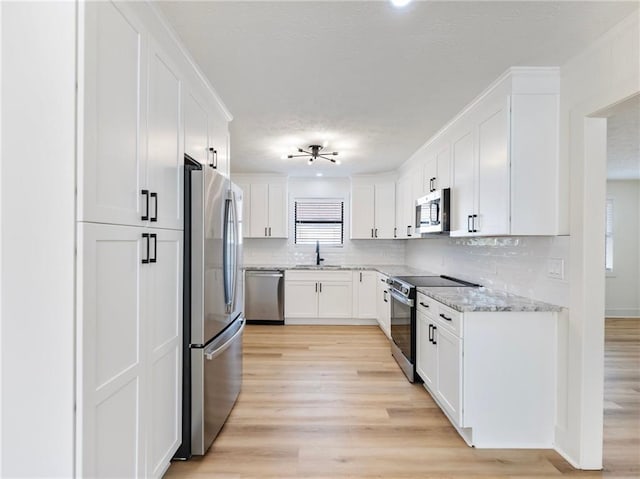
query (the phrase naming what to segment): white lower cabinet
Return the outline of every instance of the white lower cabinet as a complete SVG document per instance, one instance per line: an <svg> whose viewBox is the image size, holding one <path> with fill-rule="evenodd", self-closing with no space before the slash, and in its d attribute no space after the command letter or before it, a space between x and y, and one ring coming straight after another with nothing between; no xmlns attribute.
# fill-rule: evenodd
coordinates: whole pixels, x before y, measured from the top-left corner
<svg viewBox="0 0 640 479"><path fill-rule="evenodd" d="M391 337L390 325L391 319L391 307L390 294L388 290L387 280L387 276L381 273L377 273L376 283L377 283L376 289L377 299L377 319L380 329L384 332L387 337Z"/></svg>
<svg viewBox="0 0 640 479"><path fill-rule="evenodd" d="M78 327L78 449L77 470L80 477L160 477L168 467L169 461L180 443L181 419L182 255L182 231L81 223L79 228L78 273L79 322Z"/></svg>
<svg viewBox="0 0 640 479"><path fill-rule="evenodd" d="M349 320L353 314L353 284L351 271L330 271L286 270L285 275L285 322L290 323L302 322L319 323L338 319L339 324L346 324L343 320Z"/></svg>
<svg viewBox="0 0 640 479"><path fill-rule="evenodd" d="M458 312L419 292L417 300L417 348L416 369L426 388L457 430L468 444L480 448L553 448L555 422L557 361L556 312Z"/></svg>
<svg viewBox="0 0 640 479"><path fill-rule="evenodd" d="M377 277L378 273L375 271L353 271L353 317L363 319L377 319Z"/></svg>

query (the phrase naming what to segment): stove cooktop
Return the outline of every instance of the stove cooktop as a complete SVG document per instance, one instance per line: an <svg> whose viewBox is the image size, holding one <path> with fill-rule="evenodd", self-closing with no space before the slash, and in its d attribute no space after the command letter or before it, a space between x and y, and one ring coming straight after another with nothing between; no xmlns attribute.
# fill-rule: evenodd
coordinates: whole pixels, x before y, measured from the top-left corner
<svg viewBox="0 0 640 479"><path fill-rule="evenodd" d="M444 275L439 276L401 276L392 278L401 281L413 287L479 287L480 285Z"/></svg>

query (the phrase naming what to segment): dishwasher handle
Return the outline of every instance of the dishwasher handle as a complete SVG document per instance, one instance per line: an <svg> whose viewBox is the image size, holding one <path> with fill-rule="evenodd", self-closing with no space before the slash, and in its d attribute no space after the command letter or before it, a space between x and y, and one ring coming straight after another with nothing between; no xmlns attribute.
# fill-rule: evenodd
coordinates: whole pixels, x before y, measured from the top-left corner
<svg viewBox="0 0 640 479"><path fill-rule="evenodd" d="M275 277L280 278L284 277L284 272L281 271L277 272L274 271L272 272L245 271L247 276L258 277Z"/></svg>

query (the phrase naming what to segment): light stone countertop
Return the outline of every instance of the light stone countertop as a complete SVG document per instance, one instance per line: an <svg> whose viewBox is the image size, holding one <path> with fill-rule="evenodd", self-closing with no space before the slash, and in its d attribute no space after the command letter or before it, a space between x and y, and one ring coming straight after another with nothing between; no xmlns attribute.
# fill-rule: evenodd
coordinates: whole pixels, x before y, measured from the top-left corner
<svg viewBox="0 0 640 479"><path fill-rule="evenodd" d="M506 292L493 290L482 287L478 288L470 287L420 287L416 290L460 312L559 312L563 307L538 301Z"/></svg>
<svg viewBox="0 0 640 479"><path fill-rule="evenodd" d="M372 271L377 271L389 276L406 276L410 275L427 276L438 276L438 274L432 272L411 267L404 265L323 265L319 266L311 265L244 265L243 270L289 270L304 271L308 270L313 271L333 271L348 270L363 271L367 270Z"/></svg>

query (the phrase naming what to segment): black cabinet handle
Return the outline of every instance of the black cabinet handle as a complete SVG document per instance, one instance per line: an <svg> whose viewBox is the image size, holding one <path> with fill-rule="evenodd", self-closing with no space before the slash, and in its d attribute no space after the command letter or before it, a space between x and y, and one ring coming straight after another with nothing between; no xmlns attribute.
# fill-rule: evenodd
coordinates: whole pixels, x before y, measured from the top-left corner
<svg viewBox="0 0 640 479"><path fill-rule="evenodd" d="M426 308L429 308L430 306L428 304L421 302L419 302L420 305Z"/></svg>
<svg viewBox="0 0 640 479"><path fill-rule="evenodd" d="M387 297L388 291L384 290L383 293L383 300L385 303L388 302Z"/></svg>
<svg viewBox="0 0 640 479"><path fill-rule="evenodd" d="M478 216L479 215L475 214L473 215L472 216L472 223L473 227L472 228L472 232L478 232L478 230L476 228L476 218L478 218Z"/></svg>
<svg viewBox="0 0 640 479"><path fill-rule="evenodd" d="M472 232L471 223L472 215L468 215L467 226L467 230L468 232Z"/></svg>
<svg viewBox="0 0 640 479"><path fill-rule="evenodd" d="M440 313L439 316L448 321L452 321L452 318L446 316L442 313Z"/></svg>
<svg viewBox="0 0 640 479"><path fill-rule="evenodd" d="M409 237L413 236L411 234L411 226L409 226L411 225L407 226L407 236Z"/></svg>
<svg viewBox="0 0 640 479"><path fill-rule="evenodd" d="M141 264L148 264L150 261L150 235L147 233L142 233L142 238L147 240L146 241L146 258L143 258L141 262L143 263Z"/></svg>
<svg viewBox="0 0 640 479"><path fill-rule="evenodd" d="M272 235L271 231L271 227L269 227L268 230L268 236L271 237Z"/></svg>
<svg viewBox="0 0 640 479"><path fill-rule="evenodd" d="M432 325L432 337L431 341L433 345L437 344L437 343L435 339L435 333L437 329L438 328L434 325Z"/></svg>
<svg viewBox="0 0 640 479"><path fill-rule="evenodd" d="M316 281L315 286L315 292L318 293L318 284Z"/></svg>
<svg viewBox="0 0 640 479"><path fill-rule="evenodd" d="M322 293L322 283L319 283L319 292Z"/></svg>
<svg viewBox="0 0 640 479"><path fill-rule="evenodd" d="M378 238L378 230L379 229L375 228L375 238Z"/></svg>
<svg viewBox="0 0 640 479"><path fill-rule="evenodd" d="M153 241L153 255L154 256L149 259L149 263L156 263L157 261L157 234L149 234L150 237ZM150 250L148 250L149 252L149 256L150 254Z"/></svg>
<svg viewBox="0 0 640 479"><path fill-rule="evenodd" d="M362 272L359 273L360 282L362 282Z"/></svg>
<svg viewBox="0 0 640 479"><path fill-rule="evenodd" d="M372 227L371 232L371 238L374 238L374 230Z"/></svg>
<svg viewBox="0 0 640 479"><path fill-rule="evenodd" d="M216 151L213 147L209 147L209 152L211 152L212 157L210 166L214 169L217 169L217 149Z"/></svg>
<svg viewBox="0 0 640 479"><path fill-rule="evenodd" d="M158 216L158 193L156 192L151 192L149 196L155 200L154 203L155 208L154 209L154 216L150 218L151 223L152 222L157 222Z"/></svg>
<svg viewBox="0 0 640 479"><path fill-rule="evenodd" d="M264 235L265 237L268 236L267 232L268 228L266 227L265 226L265 231Z"/></svg>
<svg viewBox="0 0 640 479"><path fill-rule="evenodd" d="M141 194L146 197L146 205L145 214L141 216L141 220L146 221L149 219L149 190L143 189L142 191L141 189Z"/></svg>
<svg viewBox="0 0 640 479"><path fill-rule="evenodd" d="M431 324L429 324L429 331L428 336L429 342L433 342L433 325Z"/></svg>
<svg viewBox="0 0 640 479"><path fill-rule="evenodd" d="M397 238L397 227L394 227L394 238Z"/></svg>

